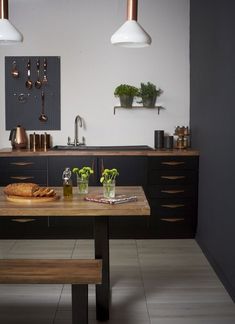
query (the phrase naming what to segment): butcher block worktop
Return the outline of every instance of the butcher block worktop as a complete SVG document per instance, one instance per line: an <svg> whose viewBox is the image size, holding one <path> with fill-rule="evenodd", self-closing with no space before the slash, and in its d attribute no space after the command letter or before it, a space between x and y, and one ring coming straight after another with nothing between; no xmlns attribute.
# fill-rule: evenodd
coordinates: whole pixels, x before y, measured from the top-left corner
<svg viewBox="0 0 235 324"><path fill-rule="evenodd" d="M13 150L10 148L4 148L0 150L0 157L9 157L42 156L98 156L154 156L199 156L199 151L190 149L183 149L163 150L165 149L158 150L152 149L154 150L142 150L144 151L138 150L124 151L110 150L104 151L106 150L88 150L90 151L82 150L62 150L58 151L54 150L42 151L37 151L33 152L32 150Z"/></svg>
<svg viewBox="0 0 235 324"><path fill-rule="evenodd" d="M143 190L140 186L134 186L118 187L117 185L116 190L117 194L123 194L129 196L137 196L137 201L113 205L88 201L85 201L83 194L81 196L74 194L73 198L63 198L63 189L59 187L54 188L56 193L61 197L57 200L49 202L40 202L36 203L24 202L9 202L3 192L3 187L0 188L0 216L49 216L121 216L125 215L132 216L137 216L150 215L150 208ZM89 187L89 195L102 195L102 186L98 187Z"/></svg>

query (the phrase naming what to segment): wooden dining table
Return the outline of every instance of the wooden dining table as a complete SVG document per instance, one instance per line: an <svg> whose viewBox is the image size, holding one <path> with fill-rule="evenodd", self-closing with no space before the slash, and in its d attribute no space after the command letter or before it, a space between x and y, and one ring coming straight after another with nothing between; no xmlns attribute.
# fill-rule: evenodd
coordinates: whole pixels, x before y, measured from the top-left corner
<svg viewBox="0 0 235 324"><path fill-rule="evenodd" d="M72 198L67 198L63 197L63 188L59 187L53 188L59 198L51 202L35 201L25 201L13 202L8 200L0 186L0 216L10 217L14 216L33 217L31 216L44 217L57 217L61 216L78 217L94 217L94 232L95 258L102 259L103 266L102 275L102 285L96 285L96 318L100 321L105 321L109 319L110 291L110 273L109 250L109 218L113 216L120 216L120 222L122 221L122 217L139 216L141 217L150 215L150 208L144 192L143 188L138 186L116 186L116 194L122 194L128 196L136 196L137 200L119 204L111 204L99 203L85 200L83 195L76 194L74 189L74 194ZM93 196L102 195L102 187L89 187L89 194L86 196Z"/></svg>

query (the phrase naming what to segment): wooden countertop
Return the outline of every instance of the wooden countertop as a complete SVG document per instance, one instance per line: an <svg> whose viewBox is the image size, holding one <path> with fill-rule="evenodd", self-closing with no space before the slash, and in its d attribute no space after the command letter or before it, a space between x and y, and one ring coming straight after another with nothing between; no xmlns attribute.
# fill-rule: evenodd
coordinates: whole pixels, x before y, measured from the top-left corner
<svg viewBox="0 0 235 324"><path fill-rule="evenodd" d="M72 151L74 150L69 151L67 150L63 151L49 150L45 152L43 151L38 151L34 152L30 150L13 150L10 148L4 148L0 150L0 157L24 157L28 156L32 157L37 156L35 157L42 156L199 156L199 151L190 149L183 149L163 150L165 149L157 150L150 150L122 151L112 150L114 151L109 150L105 151L106 150L100 150L78 151Z"/></svg>
<svg viewBox="0 0 235 324"><path fill-rule="evenodd" d="M6 198L3 192L3 187L0 187L0 216L41 216L39 217L48 216L121 216L125 215L132 216L146 216L150 215L150 208L142 187L137 186L133 187L122 187L116 186L116 194L124 194L133 196L137 196L137 201L114 205L85 201L82 195L80 197L76 192L76 188L74 188L74 194L72 199L64 198L62 192L62 187L56 187L54 188L56 192L60 197L58 200L50 202L9 202ZM89 186L89 194L102 194L102 187L93 187Z"/></svg>

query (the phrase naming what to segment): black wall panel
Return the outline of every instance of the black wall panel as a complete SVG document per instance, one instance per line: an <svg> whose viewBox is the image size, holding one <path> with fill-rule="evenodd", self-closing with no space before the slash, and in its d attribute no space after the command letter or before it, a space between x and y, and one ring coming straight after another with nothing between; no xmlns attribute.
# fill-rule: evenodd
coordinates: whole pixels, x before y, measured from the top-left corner
<svg viewBox="0 0 235 324"><path fill-rule="evenodd" d="M28 56L7 56L5 59L5 88L6 130L9 130L19 125L23 126L26 130L61 130L60 98L60 57L56 57L50 56L46 57ZM39 73L39 80L42 81L44 74L44 59L46 59L47 66L46 69L46 74L48 82L43 84L39 90L35 86L38 76L37 69L37 61L39 60L40 64ZM42 109L42 91L44 92L45 114L48 118L46 122L41 122L39 119ZM28 89L26 86L26 82L28 78L28 73L27 64L30 59L30 79L33 83L32 89ZM12 76L12 72L16 69L20 73L17 78Z"/></svg>
<svg viewBox="0 0 235 324"><path fill-rule="evenodd" d="M190 56L191 76L190 83L191 105L190 119L192 134L192 146L200 150L199 197L198 224L197 240L233 299L235 300L235 184L235 156L234 152L235 140L234 128L235 122L235 39L234 35L235 27L235 0L191 0L190 7Z"/></svg>

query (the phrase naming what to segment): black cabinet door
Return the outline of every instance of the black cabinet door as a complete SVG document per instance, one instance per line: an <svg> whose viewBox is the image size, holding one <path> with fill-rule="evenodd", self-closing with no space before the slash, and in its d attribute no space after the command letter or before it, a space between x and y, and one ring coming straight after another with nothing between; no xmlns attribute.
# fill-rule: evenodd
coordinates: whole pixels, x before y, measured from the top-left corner
<svg viewBox="0 0 235 324"><path fill-rule="evenodd" d="M101 176L101 170L106 168L110 169L115 168L119 171L119 175L116 179L116 186L141 186L144 188L146 187L147 177L147 157L141 156L104 156L98 159L98 163L99 173ZM109 223L110 225L110 238L127 238L129 239L133 238L147 238L149 229L149 217L139 216L140 217L126 216L124 217L110 217Z"/></svg>
<svg viewBox="0 0 235 324"><path fill-rule="evenodd" d="M97 165L97 161L96 157L90 156L66 156L68 157L61 156L58 156L54 157L49 157L48 160L48 182L49 186L62 186L63 181L62 180L62 174L64 170L67 166L71 168L71 170L75 167L82 168L83 166L87 166L92 167L94 171L94 175L91 175L89 181L89 185L96 185ZM76 175L72 174L73 185L76 186Z"/></svg>
<svg viewBox="0 0 235 324"><path fill-rule="evenodd" d="M48 157L48 174L49 186L62 186L63 182L62 177L63 172L66 167L70 167L72 171L74 167L82 168L83 166L87 166L92 167L94 171L94 175L91 175L89 179L89 186L97 185L97 158L93 156L58 156L54 157ZM85 218L65 217L51 217L50 222L50 233L51 237L59 237L79 239L86 238L92 238L93 234L93 219L90 217ZM73 193L75 197L78 194L76 189L77 183L76 175L72 173L73 187Z"/></svg>
<svg viewBox="0 0 235 324"><path fill-rule="evenodd" d="M119 171L119 175L116 180L116 184L120 186L141 186L145 187L147 179L147 157L137 156L106 156L99 159L99 172L101 173L102 168L106 168L110 169L115 168Z"/></svg>

